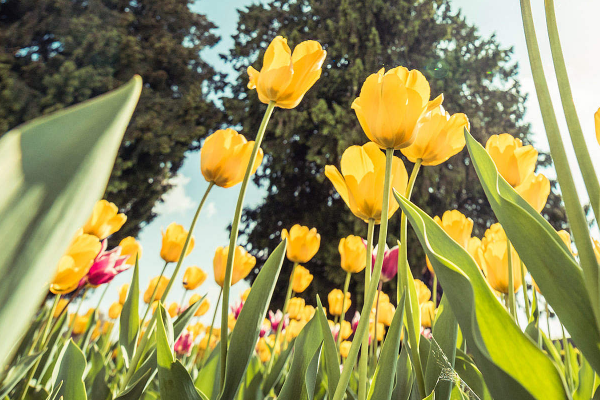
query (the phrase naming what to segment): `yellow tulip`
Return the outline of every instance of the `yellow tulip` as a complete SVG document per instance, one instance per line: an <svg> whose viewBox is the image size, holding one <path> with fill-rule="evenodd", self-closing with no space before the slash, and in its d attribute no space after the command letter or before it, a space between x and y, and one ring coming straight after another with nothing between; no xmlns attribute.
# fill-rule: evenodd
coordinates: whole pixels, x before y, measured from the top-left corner
<svg viewBox="0 0 600 400"><path fill-rule="evenodd" d="M285 38L277 36L269 45L264 55L262 68L260 72L250 66L246 69L249 76L248 89L257 89L259 100L266 104L273 101L277 107L289 109L294 108L299 104L305 94L321 76L321 68L326 56L326 52L318 42L310 40L302 42L295 47L292 54Z"/></svg>
<svg viewBox="0 0 600 400"><path fill-rule="evenodd" d="M379 304L380 308L382 304L390 302L389 297L385 292L380 291L378 295L376 296L375 301L373 306L373 310L375 308L377 304Z"/></svg>
<svg viewBox="0 0 600 400"><path fill-rule="evenodd" d="M252 288L248 288L242 293L241 298L241 300L245 303L250 293L251 289Z"/></svg>
<svg viewBox="0 0 600 400"><path fill-rule="evenodd" d="M198 317L203 315L207 313L210 307L210 303L209 303L208 299L205 298L200 305L194 316ZM193 294L189 300L189 306L191 306L201 299L203 297L198 294Z"/></svg>
<svg viewBox="0 0 600 400"><path fill-rule="evenodd" d="M80 228L64 254L59 261L57 271L50 284L49 290L55 294L64 294L69 293L77 288L82 278L86 276L95 258L101 250L101 244L99 238L93 235L85 234Z"/></svg>
<svg viewBox="0 0 600 400"><path fill-rule="evenodd" d="M301 265L297 265L294 274L292 285L292 290L296 293L300 293L304 292L313 280L313 275L309 272L310 271Z"/></svg>
<svg viewBox="0 0 600 400"><path fill-rule="evenodd" d="M443 106L439 105L430 111L426 111L419 119L415 128L417 133L415 141L409 146L400 150L413 163L421 158L423 166L432 166L439 165L458 153L464 148L465 144L464 129L469 130L469 122L467 116L462 113L458 113L451 116L444 110Z"/></svg>
<svg viewBox="0 0 600 400"><path fill-rule="evenodd" d="M415 284L415 287L417 295L418 303L422 304L430 300L431 296L431 292L430 290L424 282L418 279L414 280Z"/></svg>
<svg viewBox="0 0 600 400"><path fill-rule="evenodd" d="M306 322L293 319L292 319L286 329L285 333L286 337L286 341L290 341L298 336L306 324Z"/></svg>
<svg viewBox="0 0 600 400"><path fill-rule="evenodd" d="M109 308L108 315L110 319L116 319L120 316L122 309L123 306L118 302L113 302Z"/></svg>
<svg viewBox="0 0 600 400"><path fill-rule="evenodd" d="M235 317L235 315L230 313L228 316L228 327L229 331L232 331L234 328L237 321Z"/></svg>
<svg viewBox="0 0 600 400"><path fill-rule="evenodd" d="M341 336L341 340L345 340L351 336L353 332L351 323L348 321L344 320L341 324L341 328L340 329L340 324L335 325L339 328L338 334L342 335Z"/></svg>
<svg viewBox="0 0 600 400"><path fill-rule="evenodd" d="M546 204L550 191L550 181L542 174L534 174L532 173L519 185L515 189L519 194L524 199L538 212L541 212Z"/></svg>
<svg viewBox="0 0 600 400"><path fill-rule="evenodd" d="M69 300L64 298L60 298L58 303L53 314L53 318L58 318L62 313L65 308L69 303Z"/></svg>
<svg viewBox="0 0 600 400"><path fill-rule="evenodd" d="M333 289L328 295L329 312L331 315L338 316L342 314L342 302L344 295L342 291L338 289ZM346 293L346 299L344 303L344 314L348 310L351 304L351 297L350 293Z"/></svg>
<svg viewBox="0 0 600 400"><path fill-rule="evenodd" d="M305 305L302 312L302 317L300 318L306 322L310 321L313 317L316 311L314 307L310 305Z"/></svg>
<svg viewBox="0 0 600 400"><path fill-rule="evenodd" d="M330 180L341 197L354 215L366 222L370 219L374 219L376 223L380 223L382 211L383 190L385 171L386 158L375 143L370 142L362 146L352 146L345 150L341 159L341 173L334 165L326 165L325 174ZM393 157L391 182L392 188L404 195L408 180L408 176L402 160L397 157ZM393 197L391 190L388 212L388 219L393 215L399 206Z"/></svg>
<svg viewBox="0 0 600 400"><path fill-rule="evenodd" d="M434 217L434 221L440 225L447 234L461 246L466 249L472 233L473 227L473 220L467 217L457 210L450 210L444 212L441 219L437 216Z"/></svg>
<svg viewBox="0 0 600 400"><path fill-rule="evenodd" d="M114 323L110 321L105 321L102 325L102 334L106 334L112 330L114 326Z"/></svg>
<svg viewBox="0 0 600 400"><path fill-rule="evenodd" d="M151 280L144 294L144 302L147 304L152 302L156 300L160 300L162 297L170 280L170 279L164 276L156 277ZM154 291L156 287L156 292L153 298L152 296Z"/></svg>
<svg viewBox="0 0 600 400"><path fill-rule="evenodd" d="M256 258L248 253L242 246L238 246L235 248L233 269L232 268L231 284L232 286L242 279L244 279L252 270L256 264ZM216 282L219 286L223 287L225 276L229 246L225 247L217 247L213 260L214 277Z"/></svg>
<svg viewBox="0 0 600 400"><path fill-rule="evenodd" d="M184 246L188 233L182 226L173 222L167 228L165 232L162 232L162 245L160 255L163 260L167 262L176 262L178 261ZM195 240L193 236L192 236L188 247L185 256L189 255L194 248Z"/></svg>
<svg viewBox="0 0 600 400"><path fill-rule="evenodd" d="M124 304L126 300L127 295L129 290L129 284L125 283L119 289L119 303Z"/></svg>
<svg viewBox="0 0 600 400"><path fill-rule="evenodd" d="M536 166L538 153L531 145L523 146L521 140L505 132L504 134L491 136L488 140L485 147L490 156L493 160L499 172L510 185L515 187L523 183L528 176L534 172Z"/></svg>
<svg viewBox="0 0 600 400"><path fill-rule="evenodd" d="M377 341L382 341L384 338L384 334L385 336L386 329L384 324L378 321L377 326L377 333L376 331L377 337ZM369 325L369 335L372 339L373 338L375 333L375 324L372 320Z"/></svg>
<svg viewBox="0 0 600 400"><path fill-rule="evenodd" d="M309 229L308 227L295 224L288 233L288 229L283 229L281 234L282 240L287 238L287 257L291 262L306 263L312 259L317 252L320 246L320 236L317 232L316 228Z"/></svg>
<svg viewBox="0 0 600 400"><path fill-rule="evenodd" d="M499 223L495 223L485 233L481 246L483 257L485 264L486 277L491 287L495 290L501 293L507 294L509 289L508 284L508 263L507 238L503 229ZM520 260L515 249L511 247L511 256L514 284L514 292L518 291L522 284L520 270Z"/></svg>
<svg viewBox="0 0 600 400"><path fill-rule="evenodd" d="M73 317L75 320L73 327L73 334L78 335L83 334L86 330L90 319L92 314L94 313L94 309L89 309L85 315L71 314L71 322Z"/></svg>
<svg viewBox="0 0 600 400"><path fill-rule="evenodd" d="M167 310L169 315L171 318L175 318L179 313L179 304L176 302L172 302L169 306Z"/></svg>
<svg viewBox="0 0 600 400"><path fill-rule="evenodd" d="M206 280L207 274L203 270L196 266L191 266L186 269L183 278L183 287L188 290L193 290L199 287Z"/></svg>
<svg viewBox="0 0 600 400"><path fill-rule="evenodd" d="M415 127L419 118L425 109L429 100L430 92L429 84L423 74L416 70L410 71L403 67L397 67L386 72L382 69L368 77L361 88L360 96L353 101L352 107L355 111L360 124L367 137L383 149L399 149L409 146L415 141L417 134Z"/></svg>
<svg viewBox="0 0 600 400"><path fill-rule="evenodd" d="M380 304L378 312L378 322L380 322L387 326L390 326L395 312L395 308L393 304L392 304L388 302L386 303Z"/></svg>
<svg viewBox="0 0 600 400"><path fill-rule="evenodd" d="M597 240L593 238L592 239L594 251L594 252L596 256L598 263L600 263L600 242Z"/></svg>
<svg viewBox="0 0 600 400"><path fill-rule="evenodd" d="M290 299L288 305L288 310L287 311L290 319L294 319L298 320L302 318L302 314L305 304L305 300L301 298L295 297L291 298Z"/></svg>
<svg viewBox="0 0 600 400"><path fill-rule="evenodd" d="M126 215L118 212L118 207L113 203L106 200L100 200L95 205L92 214L82 229L84 233L93 235L102 240L119 230L123 226L127 219Z"/></svg>
<svg viewBox="0 0 600 400"><path fill-rule="evenodd" d="M264 363L270 360L271 354L270 348L265 338L263 337L264 338L260 338L256 346L256 351L258 355L260 360Z"/></svg>
<svg viewBox="0 0 600 400"><path fill-rule="evenodd" d="M341 357L346 358L348 357L349 352L352 345L352 342L350 341L342 341L340 345L340 353Z"/></svg>
<svg viewBox="0 0 600 400"><path fill-rule="evenodd" d="M476 237L471 237L466 248L468 252L472 257L475 261L480 270L486 275L487 275L485 268L485 262L483 258L483 253L481 247L481 240Z"/></svg>
<svg viewBox="0 0 600 400"><path fill-rule="evenodd" d="M243 180L255 142L253 141L248 142L243 135L230 128L216 131L206 139L201 149L201 171L206 181L211 182L223 188L228 188L236 185ZM252 170L253 175L262 162L263 156L263 150L259 148Z"/></svg>
<svg viewBox="0 0 600 400"><path fill-rule="evenodd" d="M436 310L435 303L432 301L427 301L427 302L420 304L421 318L421 323L422 327L427 328L431 328L435 318L435 314Z"/></svg>
<svg viewBox="0 0 600 400"><path fill-rule="evenodd" d="M220 336L220 335L215 334L215 330L213 330L213 333L210 340L210 347L211 351L216 345ZM205 335L200 342L198 346L201 350L205 350L207 349L208 341L208 335Z"/></svg>
<svg viewBox="0 0 600 400"><path fill-rule="evenodd" d="M594 115L595 122L595 126L596 136L598 142L600 145L600 108L599 108Z"/></svg>
<svg viewBox="0 0 600 400"><path fill-rule="evenodd" d="M140 243L133 237L129 236L121 240L118 247L121 247L121 251L120 256L129 256L125 263L131 265L135 265L136 259L136 255L139 260L142 255L142 247Z"/></svg>
<svg viewBox="0 0 600 400"><path fill-rule="evenodd" d="M338 248L341 258L341 268L347 272L354 273L361 272L366 266L366 256L367 250L362 238L358 236L350 235L348 237L340 239Z"/></svg>

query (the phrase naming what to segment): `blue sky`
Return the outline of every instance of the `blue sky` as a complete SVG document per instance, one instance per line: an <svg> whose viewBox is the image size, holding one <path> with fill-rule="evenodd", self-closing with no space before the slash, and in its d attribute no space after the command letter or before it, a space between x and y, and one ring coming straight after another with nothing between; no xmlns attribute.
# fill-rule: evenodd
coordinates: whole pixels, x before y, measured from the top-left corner
<svg viewBox="0 0 600 400"><path fill-rule="evenodd" d="M600 2L592 0L576 0L568 2L556 2L556 13L574 98L581 122L597 171L600 171L600 148L595 140L593 114L600 105L600 81L598 77L600 25L596 22L600 11ZM474 23L485 37L494 34L504 46L515 46L514 59L521 65L520 78L524 91L529 94L527 119L536 135L536 147L543 151L548 149L533 84L521 22L519 1L452 0L454 9L460 8L470 23ZM151 278L159 274L164 262L159 257L161 242L161 230L173 221L188 227L197 205L208 185L200 173L200 161L199 152L190 152L174 182L175 186L165 197L165 202L157 206L158 217L142 231L139 238L145 250L141 259L140 282L141 290L145 290ZM226 227L231 221L240 185L229 189L215 188L211 193L199 219L195 232L196 244L195 249L186 259L183 266L197 265L210 274L206 282L196 291L202 294L207 293L212 309L201 319L205 324L210 323L219 288L214 282L212 271L212 260L216 247L228 245ZM238 15L236 9L257 2L250 0L228 0L220 1L200 0L191 9L203 13L220 28L216 31L222 38L216 47L203 53L204 57L219 70L227 71L225 64L219 59L218 54L226 52L233 42L230 36L235 33ZM562 134L568 135L560 104L546 32L542 1L532 1L535 21L546 73ZM101 308L107 309L111 301L117 298L117 287L131 279L131 273L127 272L113 281ZM263 194L256 186L251 186L246 198L246 205L258 205ZM236 302L240 294L248 285L244 282L240 282L232 288L231 303ZM179 301L183 293L182 285L177 283L168 301ZM83 309L96 305L100 293L96 293L87 300ZM183 274L183 269L177 278L179 282ZM579 187L583 186L578 176ZM571 161L576 160L571 153Z"/></svg>

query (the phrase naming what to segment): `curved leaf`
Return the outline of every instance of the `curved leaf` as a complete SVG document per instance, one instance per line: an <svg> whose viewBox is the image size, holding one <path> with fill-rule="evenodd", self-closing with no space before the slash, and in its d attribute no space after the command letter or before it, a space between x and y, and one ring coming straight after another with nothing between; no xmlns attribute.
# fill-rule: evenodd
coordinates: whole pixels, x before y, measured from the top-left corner
<svg viewBox="0 0 600 400"><path fill-rule="evenodd" d="M337 386L340 376L339 360L337 348L325 313L318 295L317 296L317 314L319 321L324 342L324 365L327 377L328 389L330 396L332 396Z"/></svg>
<svg viewBox="0 0 600 400"><path fill-rule="evenodd" d="M83 400L87 399L86 389L83 379L83 375L86 368L86 361L83 353L70 338L63 348L59 356L53 375L53 388L60 386L57 397L58 398Z"/></svg>
<svg viewBox="0 0 600 400"><path fill-rule="evenodd" d="M126 368L129 368L129 363L134 353L138 338L140 321L139 320L139 261L137 257L132 278L127 295L120 317L119 336L119 341Z"/></svg>

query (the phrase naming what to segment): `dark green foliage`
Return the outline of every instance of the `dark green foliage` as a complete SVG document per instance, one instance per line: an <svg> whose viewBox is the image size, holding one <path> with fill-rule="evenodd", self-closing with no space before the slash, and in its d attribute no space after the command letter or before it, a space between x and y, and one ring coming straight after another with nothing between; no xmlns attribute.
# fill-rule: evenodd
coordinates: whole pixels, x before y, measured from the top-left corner
<svg viewBox="0 0 600 400"><path fill-rule="evenodd" d="M269 192L264 203L256 209L246 210L244 219L247 247L262 260L279 243L281 230L297 223L317 227L322 237L321 250L308 266L316 278L304 296L312 299L317 291L323 298L331 288L343 286L344 274L339 267L338 241L350 233L366 236L366 224L353 216L323 174L324 166L330 164L338 165L343 152L349 145L364 144L367 140L350 106L367 76L383 67L387 69L400 65L421 70L429 80L433 97L443 92L445 96L444 106L450 113L463 112L469 117L472 134L484 144L490 135L507 132L530 142L530 126L523 122L525 97L517 80L518 66L511 62L512 49L502 47L494 37L484 38L458 13L451 11L449 0L399 1L375 0L300 0L296 1L274 0L265 5L253 5L241 11L234 48L227 58L241 76L231 88L234 98L224 101L231 124L240 124L251 139L257 130L266 105L258 102L256 93L246 88L247 77L245 70L250 65L260 69L263 51L275 35L286 36L291 47L306 39L318 40L328 52L321 78L295 110L276 110L269 126L263 147L267 156L254 180ZM412 200L431 215L441 215L445 210L457 208L475 221L474 234L480 237L495 219L465 150L440 166L423 168L416 184ZM409 260L416 277L420 277L425 265L423 252L413 234L409 229ZM552 222L559 226L565 219L557 196L552 194L547 208ZM391 219L388 243L394 245L399 235L399 212ZM353 277L351 293L362 293L362 273ZM292 266L288 263L281 275L279 287L285 287ZM281 307L284 290L273 300ZM392 281L387 288L388 293L395 293ZM360 298L353 298L353 305L362 303ZM406 162L409 173L412 165Z"/></svg>
<svg viewBox="0 0 600 400"><path fill-rule="evenodd" d="M207 92L221 83L212 68L200 58L200 50L215 45L219 38L210 31L216 27L202 15L190 12L189 6L195 1L185 0L7 0L0 3L0 134L25 121L101 94L122 84L136 74L140 74L145 82L141 98L120 150L105 196L127 213L128 222L114 239L137 234L141 224L153 218L152 206L169 187L169 180L179 168L188 149L198 147L199 141L219 120L219 113L206 98Z"/></svg>

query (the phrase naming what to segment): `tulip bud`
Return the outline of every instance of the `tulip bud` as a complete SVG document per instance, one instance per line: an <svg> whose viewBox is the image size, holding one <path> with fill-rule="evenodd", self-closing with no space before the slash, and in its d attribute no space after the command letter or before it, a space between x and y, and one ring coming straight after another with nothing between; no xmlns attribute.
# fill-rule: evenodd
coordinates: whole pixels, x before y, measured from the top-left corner
<svg viewBox="0 0 600 400"><path fill-rule="evenodd" d="M301 319L304 306L305 306L305 300L301 298L295 297L291 298L290 299L288 305L288 314L290 319L297 319L297 320Z"/></svg>
<svg viewBox="0 0 600 400"><path fill-rule="evenodd" d="M183 278L183 287L187 290L194 290L200 286L206 280L207 274L203 270L196 266L191 266L186 269Z"/></svg>
<svg viewBox="0 0 600 400"><path fill-rule="evenodd" d="M205 298L200 305L194 316L198 317L203 315L207 313L210 307L210 303L209 303L208 299ZM189 302L189 306L191 306L201 299L202 297L198 294L193 294L190 299Z"/></svg>
<svg viewBox="0 0 600 400"><path fill-rule="evenodd" d="M256 258L248 253L242 246L236 246L234 256L234 261L231 278L231 286L232 286L248 275L256 265ZM217 247L213 260L214 277L217 284L222 287L224 283L228 256L229 246L225 247Z"/></svg>
<svg viewBox="0 0 600 400"><path fill-rule="evenodd" d="M550 181L541 173L539 174L531 174L519 185L515 189L519 195L529 203L538 213L542 211L546 204L550 191Z"/></svg>
<svg viewBox="0 0 600 400"><path fill-rule="evenodd" d="M83 228L84 233L94 235L102 240L119 230L123 226L127 219L127 218L123 213L119 214L117 206L113 203L105 200L100 200L95 205L92 214Z"/></svg>
<svg viewBox="0 0 600 400"><path fill-rule="evenodd" d="M424 302L420 305L421 317L421 323L422 327L427 328L431 328L435 317L435 312L436 310L435 303L431 301Z"/></svg>
<svg viewBox="0 0 600 400"><path fill-rule="evenodd" d="M160 255L163 260L167 262L178 262L186 240L188 233L181 225L172 222L163 233L162 231L162 245ZM189 255L194 248L195 240L192 235L185 256Z"/></svg>
<svg viewBox="0 0 600 400"><path fill-rule="evenodd" d="M340 345L340 353L341 357L346 358L347 358L351 347L352 343L351 341L342 341Z"/></svg>
<svg viewBox="0 0 600 400"><path fill-rule="evenodd" d="M126 300L127 295L129 290L129 284L125 283L127 284L123 284L119 289L119 303L124 304Z"/></svg>
<svg viewBox="0 0 600 400"><path fill-rule="evenodd" d="M422 304L430 300L431 296L431 292L429 288L426 286L424 282L418 279L415 279L414 282L417 295L418 303Z"/></svg>
<svg viewBox="0 0 600 400"><path fill-rule="evenodd" d="M313 280L313 275L309 272L310 271L301 265L297 265L294 272L292 286L292 290L296 293L300 293L304 292Z"/></svg>
<svg viewBox="0 0 600 400"><path fill-rule="evenodd" d="M521 184L528 176L534 172L537 161L538 152L531 145L523 146L521 140L506 133L499 135L492 135L488 140L486 144L486 150L496 165L498 171L502 176L511 186L515 187Z"/></svg>
<svg viewBox="0 0 600 400"><path fill-rule="evenodd" d="M348 237L340 239L338 248L341 258L341 268L347 272L354 273L361 272L366 266L366 258L367 250L361 237L352 235L349 235Z"/></svg>
<svg viewBox="0 0 600 400"><path fill-rule="evenodd" d="M113 302L109 308L108 315L110 319L116 319L120 316L122 309L123 306L118 302Z"/></svg>
<svg viewBox="0 0 600 400"><path fill-rule="evenodd" d="M344 296L343 292L338 289L333 289L328 295L329 312L331 315L338 316L342 314L342 304ZM344 308L343 312L345 313L349 308L351 304L351 298L350 293L346 293L346 298L344 304Z"/></svg>
<svg viewBox="0 0 600 400"><path fill-rule="evenodd" d="M287 257L290 261L300 263L306 263L312 259L317 252L320 246L320 236L317 232L316 228L309 229L308 227L295 224L288 233L287 229L283 229L281 234L282 240L287 238Z"/></svg>
<svg viewBox="0 0 600 400"><path fill-rule="evenodd" d="M129 256L124 263L131 265L135 265L136 258L140 259L142 255L142 247L140 243L133 237L129 236L121 240L119 246L121 249L121 256Z"/></svg>
<svg viewBox="0 0 600 400"><path fill-rule="evenodd" d="M159 276L161 277L156 277L151 280L149 285L144 294L144 303L148 304L156 300L161 299L167 286L169 282L169 278L163 276ZM156 291L152 297L152 295L155 290L156 287Z"/></svg>

